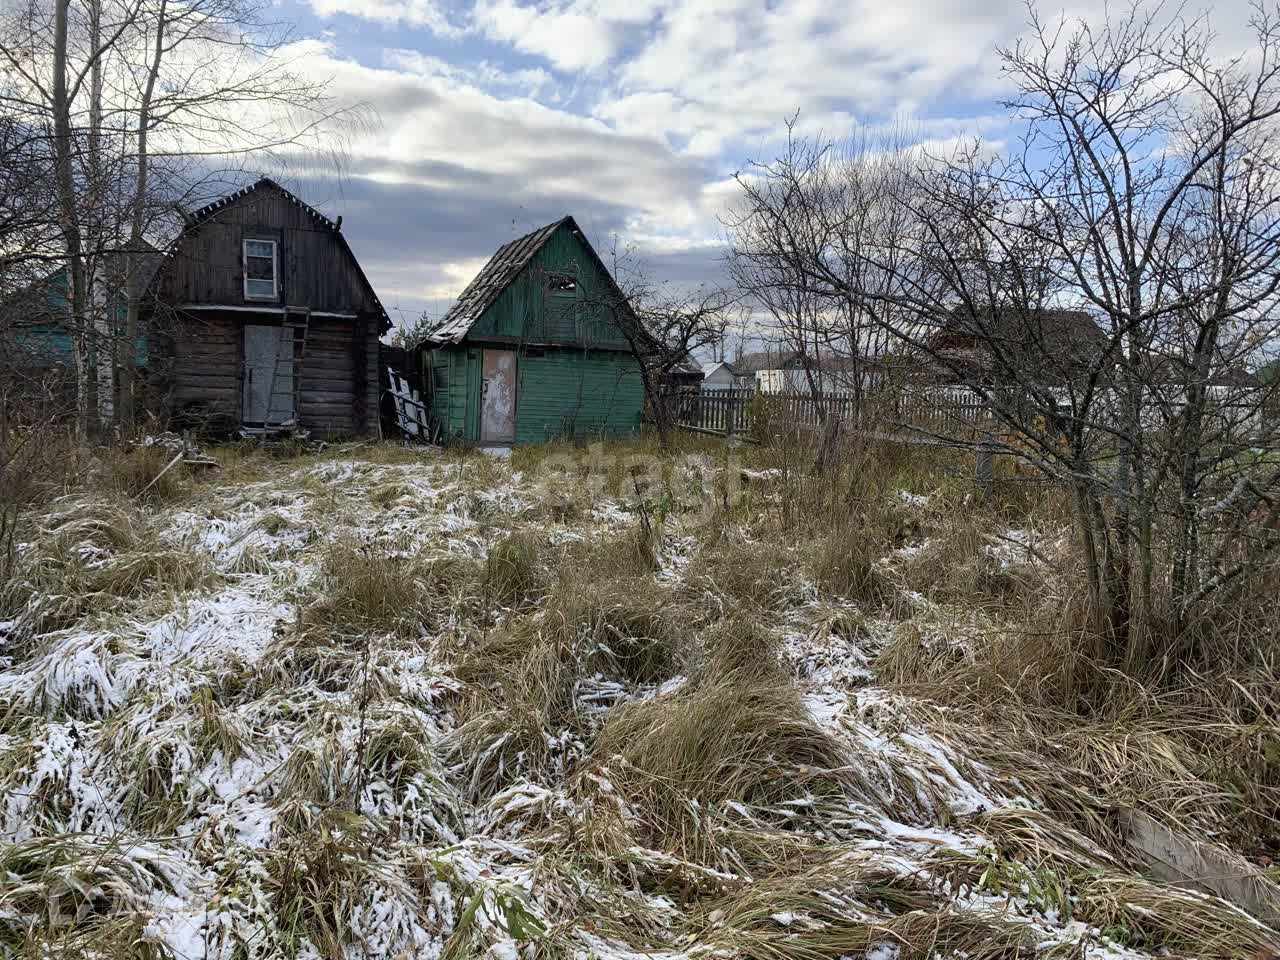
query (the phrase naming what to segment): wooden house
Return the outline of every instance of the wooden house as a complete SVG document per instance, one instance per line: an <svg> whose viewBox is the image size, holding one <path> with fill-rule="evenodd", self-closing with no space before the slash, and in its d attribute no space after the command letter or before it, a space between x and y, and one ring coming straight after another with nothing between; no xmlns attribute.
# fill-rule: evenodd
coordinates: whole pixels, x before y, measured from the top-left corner
<svg viewBox="0 0 1280 960"><path fill-rule="evenodd" d="M723 361L704 364L702 369L703 375L700 386L703 391L721 391L735 389L739 382L739 377L733 366Z"/></svg>
<svg viewBox="0 0 1280 960"><path fill-rule="evenodd" d="M1060 309L1005 307L954 308L928 339L926 352L935 370L933 379L956 384L980 383L991 385L1007 381L1014 370L1021 378L1030 375L1047 387L1059 387L1090 373L1104 363L1109 338L1086 311Z"/></svg>
<svg viewBox="0 0 1280 960"><path fill-rule="evenodd" d="M76 324L69 315L67 268L63 265L15 293L0 306L0 337L13 365L31 369L70 368L73 363L72 329ZM130 259L124 247L114 247L86 259L90 275L90 293L94 306L85 323L96 322L98 327L94 334L86 338L93 349L101 348L108 357L112 348L119 350L127 312L127 282ZM136 259L144 287L154 274L160 260L160 252L143 240L141 256ZM145 365L146 338L141 331L135 344L136 365Z"/></svg>
<svg viewBox="0 0 1280 960"><path fill-rule="evenodd" d="M124 247L111 247L86 258L88 290L91 305L80 319L71 316L68 292L68 272L64 265L34 280L0 301L0 377L5 381L0 387L3 401L52 410L74 411L76 404L75 334L80 333L86 362L95 375L96 397L100 413L108 417L118 400L115 367L126 360L124 337L127 313L127 286L129 269L137 269L144 285L154 273L161 255L144 240L140 255L132 258ZM140 330L133 344L132 361L139 372L138 382L146 388L147 338Z"/></svg>
<svg viewBox="0 0 1280 960"><path fill-rule="evenodd" d="M633 321L616 283L571 216L566 217L503 245L462 293L455 305L427 336L425 359L434 420L446 439L490 445L536 442L554 438L629 434L639 429L644 394L641 369L622 324Z"/></svg>
<svg viewBox="0 0 1280 960"><path fill-rule="evenodd" d="M253 435L296 428L323 437L367 433L377 429L380 335L390 329L390 320L341 231L341 216L333 222L266 177L193 213L159 267L151 288L149 328L161 337L173 413L181 421L204 423Z"/></svg>

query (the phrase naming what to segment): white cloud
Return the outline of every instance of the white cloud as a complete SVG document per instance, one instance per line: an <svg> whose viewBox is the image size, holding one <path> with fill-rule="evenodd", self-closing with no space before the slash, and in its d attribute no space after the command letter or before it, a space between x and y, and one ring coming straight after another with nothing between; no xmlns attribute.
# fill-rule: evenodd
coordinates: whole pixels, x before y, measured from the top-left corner
<svg viewBox="0 0 1280 960"><path fill-rule="evenodd" d="M493 217L505 217L502 236L538 225L525 219L582 211L662 257L711 257L719 238L718 218L738 193L731 174L751 158L772 156L785 119L800 111L800 131L835 136L902 123L912 135L940 150L978 133L995 145L1007 137L1010 118L995 105L1006 89L995 48L1022 33L1026 14L1020 0L850 0L838 5L826 0L477 0L470 10L446 13L443 0L307 0L321 16L346 14L384 23L419 27L462 40L449 50L484 51L484 59L400 49L385 51L380 65L371 67L323 50L313 58L316 75L333 75L337 95L374 104L384 123L379 131L355 136L351 168L364 182L429 196L456 229L471 216L482 220L486 248L494 235ZM395 288L410 296L446 296L470 277L481 242L472 236L468 247L422 271L387 267ZM1214 22L1229 29L1246 19L1245 0L1221 0ZM1103 0L1072 0L1071 13L1099 17ZM492 43L520 54L519 65L503 64Z"/></svg>
<svg viewBox="0 0 1280 960"><path fill-rule="evenodd" d="M389 25L403 25L426 28L441 36L459 36L463 29L452 22L436 0L307 0L311 8L318 17L327 18L340 14L366 19Z"/></svg>
<svg viewBox="0 0 1280 960"><path fill-rule="evenodd" d="M518 3L513 0L480 0L474 11L474 24L492 39L506 43L520 51L544 57L553 65L563 70L574 71L599 67L613 56L615 49L615 34L609 23L571 5L535 7Z"/></svg>
<svg viewBox="0 0 1280 960"><path fill-rule="evenodd" d="M567 213L574 213L591 236L629 229L629 222L657 224L669 235L703 236L706 224L700 193L710 171L655 138L619 132L604 122L547 105L524 91L546 83L548 76L541 71L501 71L492 65L461 67L412 51L387 51L383 66L373 67L339 56L324 44L301 46L293 62L310 75L330 79L330 92L339 102L368 103L379 113L379 125L352 134L348 145L349 195L377 196L366 212L344 205L353 236L369 231L361 257L384 299L418 304L456 295L497 243ZM468 234L450 243L449 231ZM398 201L402 209L385 209Z"/></svg>
<svg viewBox="0 0 1280 960"><path fill-rule="evenodd" d="M438 78L454 84L466 85L498 95L512 95L536 97L553 85L553 78L549 72L540 68L525 68L508 70L487 61L464 64L453 64L440 58L407 49L389 49L384 52L383 59L387 66L405 73Z"/></svg>
<svg viewBox="0 0 1280 960"><path fill-rule="evenodd" d="M474 28L488 37L522 52L542 57L561 71L595 70L614 60L623 49L628 39L644 40L642 29L680 0L535 0L531 3L518 0L477 0L472 16Z"/></svg>

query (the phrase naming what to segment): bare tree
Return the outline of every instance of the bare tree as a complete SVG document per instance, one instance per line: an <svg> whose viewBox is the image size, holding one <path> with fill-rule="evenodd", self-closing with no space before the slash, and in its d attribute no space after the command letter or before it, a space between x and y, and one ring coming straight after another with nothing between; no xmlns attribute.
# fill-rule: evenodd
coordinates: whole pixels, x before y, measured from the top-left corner
<svg viewBox="0 0 1280 960"><path fill-rule="evenodd" d="M1044 22L1032 12L1029 38L1000 54L1018 92L1006 105L1025 125L1018 149L999 156L978 145L945 157L899 152L888 190L870 157L842 170L822 143L808 150L821 161L798 165L789 153L744 178L744 220L774 243L745 245L747 255L778 258L824 295L859 310L950 381L963 383L986 403L994 422L980 442L1029 460L1072 489L1093 607L1115 658L1130 664L1170 662L1172 650L1153 648L1157 636L1187 637L1209 602L1280 544L1276 492L1280 474L1237 456L1240 441L1267 442L1256 392L1245 417L1224 416L1223 387L1275 344L1278 233L1276 161L1267 147L1280 105L1280 36L1275 19L1259 7L1251 20L1257 45L1248 55L1224 61L1212 57L1208 27L1137 5L1102 24ZM877 182L873 207L887 212L865 219L849 215L851 194L870 202L867 182Z"/></svg>
<svg viewBox="0 0 1280 960"><path fill-rule="evenodd" d="M821 398L834 391L853 398L855 411L861 417L868 387L877 385L878 400L884 398L886 362L892 357L899 334L910 338L919 322L919 312L896 302L906 247L902 236L913 220L904 199L911 192L909 132L895 128L876 136L863 133L841 143L797 136L795 117L788 120L782 154L772 162L755 162L747 173L737 175L743 203L725 221L731 247L729 270L736 283L761 309L778 342L803 359L806 384L823 430L816 466L822 467L840 434L841 420L829 416ZM820 271L810 261L820 256Z"/></svg>
<svg viewBox="0 0 1280 960"><path fill-rule="evenodd" d="M645 403L663 446L667 445L674 422L674 411L669 394L677 371L684 364L697 363L702 354L711 355L722 346L729 328L735 321L739 295L731 289L710 286L682 287L653 281L631 251L615 240L607 253L617 288L585 291L584 307L607 314L621 331L640 366Z"/></svg>

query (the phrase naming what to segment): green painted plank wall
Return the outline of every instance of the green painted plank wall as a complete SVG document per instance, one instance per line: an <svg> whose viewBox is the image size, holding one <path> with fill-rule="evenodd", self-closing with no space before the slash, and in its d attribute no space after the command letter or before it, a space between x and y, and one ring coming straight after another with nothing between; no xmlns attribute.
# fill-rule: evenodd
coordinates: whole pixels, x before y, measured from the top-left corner
<svg viewBox="0 0 1280 960"><path fill-rule="evenodd" d="M570 432L581 437L599 433L626 434L638 431L643 399L643 390L638 363L631 355L609 351L566 350L548 350L542 355L522 355L518 359L517 423L516 443L540 442Z"/></svg>
<svg viewBox="0 0 1280 960"><path fill-rule="evenodd" d="M572 343L610 349L628 349L627 341L615 324L610 311L601 305L609 301L607 275L599 270L580 237L565 224L552 235L520 274L474 324L468 334L468 340L482 340L488 337L510 337L533 343ZM547 289L547 281L550 274L569 274L577 278L578 290L571 292L554 292Z"/></svg>
<svg viewBox="0 0 1280 960"><path fill-rule="evenodd" d="M517 443L541 442L568 433L579 436L633 433L638 430L643 403L643 388L638 364L632 355L613 351L585 351L577 347L517 354ZM458 347L436 349L431 360L438 386L441 381L439 371L444 370L444 385L433 393L433 409L450 437L479 441L482 347Z"/></svg>

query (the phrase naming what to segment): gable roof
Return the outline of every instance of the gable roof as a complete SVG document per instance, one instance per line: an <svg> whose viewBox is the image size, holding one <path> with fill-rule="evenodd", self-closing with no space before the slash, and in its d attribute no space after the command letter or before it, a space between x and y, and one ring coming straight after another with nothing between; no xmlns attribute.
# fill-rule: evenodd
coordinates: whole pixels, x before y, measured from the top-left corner
<svg viewBox="0 0 1280 960"><path fill-rule="evenodd" d="M732 365L726 361L718 361L702 364L702 371L704 378L708 378L718 371L720 368L724 368L732 377L738 376Z"/></svg>
<svg viewBox="0 0 1280 960"><path fill-rule="evenodd" d="M803 369L807 361L799 351L775 349L766 350L743 354L733 362L732 368L739 376L748 376L765 370L780 369Z"/></svg>
<svg viewBox="0 0 1280 960"><path fill-rule="evenodd" d="M15 327L27 327L45 325L52 321L63 322L66 318L66 295L55 290L60 283L65 291L67 266L63 264L32 280L0 301L6 308L20 307L23 314L12 320ZM110 291L122 296L126 295L130 261L128 244L121 244L103 249L96 254L101 277ZM163 254L144 238L138 248L139 255L137 264L144 291L149 285L163 258ZM49 303L51 295L61 300L62 305L56 308Z"/></svg>
<svg viewBox="0 0 1280 960"><path fill-rule="evenodd" d="M127 242L102 253L103 273L109 282L117 289L125 291L129 278L130 248ZM139 243L137 250L137 264L142 290L147 288L163 260L163 253L144 238Z"/></svg>
<svg viewBox="0 0 1280 960"><path fill-rule="evenodd" d="M381 320L380 333L386 333L392 326L389 316L341 231L341 217L336 221L331 220L271 179L264 176L253 183L207 204L192 213L184 215L185 224L183 229L165 254L166 258L171 257L186 236L210 220L220 211L262 190L274 191L308 215L323 229L332 233L343 251L354 265L357 276L371 298L378 308Z"/></svg>
<svg viewBox="0 0 1280 960"><path fill-rule="evenodd" d="M612 276L572 217L568 215L502 245L466 287L444 317L426 336L427 342L439 345L461 343L472 327L495 302L504 290L514 282L560 227L565 226L573 230L601 275L605 277L620 301L625 304L625 299Z"/></svg>
<svg viewBox="0 0 1280 960"><path fill-rule="evenodd" d="M1036 346L1048 350L1070 349L1090 352L1103 350L1108 337L1089 313L1078 310L1046 308L1020 309L1012 306L979 308L976 312L957 305L948 315L939 332L943 336L972 337L1005 346L1015 345Z"/></svg>

